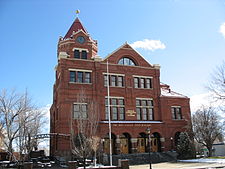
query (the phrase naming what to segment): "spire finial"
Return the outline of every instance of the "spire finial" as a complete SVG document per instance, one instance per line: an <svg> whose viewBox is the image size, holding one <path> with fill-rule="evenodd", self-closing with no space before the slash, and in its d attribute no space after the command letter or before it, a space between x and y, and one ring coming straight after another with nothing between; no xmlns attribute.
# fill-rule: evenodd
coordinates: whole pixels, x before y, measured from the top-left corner
<svg viewBox="0 0 225 169"><path fill-rule="evenodd" d="M78 10L77 8L76 13L77 18L80 12L79 8Z"/></svg>

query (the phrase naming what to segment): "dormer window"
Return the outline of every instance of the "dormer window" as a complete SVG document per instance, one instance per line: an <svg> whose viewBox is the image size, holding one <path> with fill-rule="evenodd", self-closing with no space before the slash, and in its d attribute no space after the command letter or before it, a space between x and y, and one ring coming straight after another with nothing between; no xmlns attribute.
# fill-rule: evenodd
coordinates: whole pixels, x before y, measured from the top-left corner
<svg viewBox="0 0 225 169"><path fill-rule="evenodd" d="M135 62L131 59L127 57L124 57L120 59L118 63L118 64L122 65L135 66L136 66Z"/></svg>

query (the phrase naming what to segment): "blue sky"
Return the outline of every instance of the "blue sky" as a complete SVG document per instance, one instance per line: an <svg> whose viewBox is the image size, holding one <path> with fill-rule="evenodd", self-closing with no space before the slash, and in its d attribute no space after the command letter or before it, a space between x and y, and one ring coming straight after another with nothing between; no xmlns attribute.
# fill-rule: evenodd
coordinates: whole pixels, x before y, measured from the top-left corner
<svg viewBox="0 0 225 169"><path fill-rule="evenodd" d="M141 48L136 48L151 64L161 64L161 81L170 85L173 90L191 97L197 95L207 92L205 88L210 78L210 74L216 66L220 65L225 58L225 29L223 33L219 30L225 22L225 0L115 0L84 0L80 1L72 0L0 0L0 30L1 34L0 49L0 72L1 78L0 85L0 89L4 88L9 89L15 88L19 91L27 90L39 106L45 106L52 103L52 93L55 77L54 68L57 63L57 44L59 36L64 36L76 17L75 10L80 9L79 18L92 37L98 40L99 54L103 58L122 45L126 41L131 44L146 39L154 44L158 40L160 46L155 46L154 50L149 50ZM165 48L159 48L163 44Z"/></svg>

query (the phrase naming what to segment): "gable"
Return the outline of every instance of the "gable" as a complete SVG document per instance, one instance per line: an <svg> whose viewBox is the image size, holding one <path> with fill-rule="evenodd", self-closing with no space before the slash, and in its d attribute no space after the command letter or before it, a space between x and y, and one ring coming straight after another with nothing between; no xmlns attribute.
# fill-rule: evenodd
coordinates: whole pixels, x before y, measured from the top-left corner
<svg viewBox="0 0 225 169"><path fill-rule="evenodd" d="M147 67L153 67L153 65L152 65L146 61L142 55L140 54L127 43L126 43L120 47L116 50L107 56L103 61L104 62L106 62L108 60L109 63L114 64L118 64L118 63L120 60L121 59L125 57L125 58L129 58L130 59L134 62L136 66Z"/></svg>

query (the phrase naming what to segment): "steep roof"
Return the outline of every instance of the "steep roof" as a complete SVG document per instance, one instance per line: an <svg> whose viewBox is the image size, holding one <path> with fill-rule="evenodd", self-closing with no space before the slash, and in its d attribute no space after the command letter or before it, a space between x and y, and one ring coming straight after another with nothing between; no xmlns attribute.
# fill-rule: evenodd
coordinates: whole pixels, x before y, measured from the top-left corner
<svg viewBox="0 0 225 169"><path fill-rule="evenodd" d="M76 32L80 30L81 30L86 33L89 33L87 31L82 24L78 18L77 17L69 29L64 38L65 39L70 38L73 33L73 31Z"/></svg>
<svg viewBox="0 0 225 169"><path fill-rule="evenodd" d="M134 52L136 57L137 55L136 61L139 60L143 60L142 64L143 63L145 63L145 66L149 66L153 67L153 65L152 65L147 61L145 59L142 55L129 44L126 42L125 43L111 53L105 58L102 60L105 61L109 59L111 58L109 57L114 57L112 56L121 50L126 50L133 51L133 54Z"/></svg>

